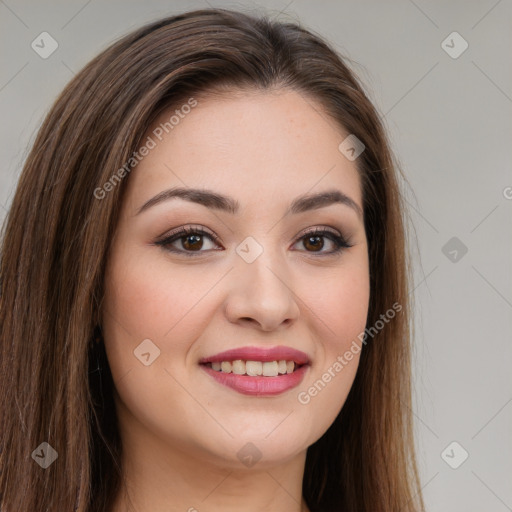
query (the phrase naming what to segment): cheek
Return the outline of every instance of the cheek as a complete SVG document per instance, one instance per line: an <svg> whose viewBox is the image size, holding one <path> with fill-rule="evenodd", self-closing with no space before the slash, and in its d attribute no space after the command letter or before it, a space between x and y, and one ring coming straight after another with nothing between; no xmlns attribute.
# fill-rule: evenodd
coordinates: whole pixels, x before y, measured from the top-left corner
<svg viewBox="0 0 512 512"><path fill-rule="evenodd" d="M329 349L334 349L338 351L347 349L345 347L363 331L365 327L368 309L369 293L369 287L367 275L356 276L352 275L344 279L341 285L332 283L326 290L326 294L323 298L320 311L324 312L325 320L332 332L326 338L329 342Z"/></svg>
<svg viewBox="0 0 512 512"><path fill-rule="evenodd" d="M343 353L365 328L369 304L369 272L367 262L363 257L343 265L329 273L322 271L316 276L308 275L308 282L304 281L301 288L303 296L308 298L305 302L312 312L308 317L310 321L315 323L311 328L312 332L319 333L318 347L324 351L323 356L332 358L334 354Z"/></svg>
<svg viewBox="0 0 512 512"><path fill-rule="evenodd" d="M205 307L209 300L204 300L224 273L213 269L206 274L199 266L190 265L185 272L177 264L172 264L159 254L148 257L146 247L144 257L132 248L119 251L113 258L107 275L104 305L104 330L109 352L109 360L114 378L124 374L132 367L140 365L134 355L134 351L145 340L150 339L161 352L153 365L161 369L174 366L177 360L184 361L186 353L195 339L205 330L210 320L211 312Z"/></svg>
<svg viewBox="0 0 512 512"><path fill-rule="evenodd" d="M312 310L308 320L314 323L309 329L317 335L315 357L310 376L297 391L297 399L305 418L312 418L310 427L314 438L318 438L329 428L341 409L353 384L359 363L361 347L360 335L365 329L369 303L369 281L368 266L362 258L357 265L349 265L337 269L329 277L325 275L316 281L319 285L317 293L308 295L307 306Z"/></svg>
<svg viewBox="0 0 512 512"><path fill-rule="evenodd" d="M218 277L213 272L206 275L197 267L191 266L185 271L177 265L171 263L156 253L148 257L147 248L139 254L132 249L132 255L122 255L115 259L108 279L105 305L122 325L131 333L146 337L162 338L180 322L215 282Z"/></svg>
<svg viewBox="0 0 512 512"><path fill-rule="evenodd" d="M143 423L153 429L162 429L176 437L183 437L183 425L193 421L185 418L198 407L180 383L186 383L186 356L194 342L206 328L211 319L211 303L208 309L208 294L225 272L213 270L207 274L197 266L189 266L186 272L180 271L178 266L170 264L165 258L138 257L133 249L131 255L127 249L124 255L121 250L113 259L106 280L103 321L106 352L115 387L122 404L121 411L128 410ZM149 352L151 363L146 366L137 356ZM179 419L175 419L177 410L181 411Z"/></svg>

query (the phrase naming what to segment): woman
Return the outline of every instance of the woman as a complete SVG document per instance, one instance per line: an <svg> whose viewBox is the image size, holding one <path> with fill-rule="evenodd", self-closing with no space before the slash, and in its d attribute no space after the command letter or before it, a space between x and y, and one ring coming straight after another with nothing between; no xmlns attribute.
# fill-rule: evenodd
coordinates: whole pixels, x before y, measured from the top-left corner
<svg viewBox="0 0 512 512"><path fill-rule="evenodd" d="M4 229L1 259L2 440L0 490L2 511L179 511L417 511L423 508L415 461L410 404L408 261L404 238L404 211L395 166L379 117L354 75L328 44L303 28L222 9L207 9L170 17L142 27L109 47L78 73L57 100L43 124L23 170Z"/></svg>

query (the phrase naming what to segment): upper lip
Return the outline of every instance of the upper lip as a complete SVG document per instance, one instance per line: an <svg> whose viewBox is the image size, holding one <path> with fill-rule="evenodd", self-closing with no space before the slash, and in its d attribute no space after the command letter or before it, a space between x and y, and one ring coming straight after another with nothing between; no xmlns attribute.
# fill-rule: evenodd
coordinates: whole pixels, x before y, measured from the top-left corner
<svg viewBox="0 0 512 512"><path fill-rule="evenodd" d="M203 364L213 362L232 361L237 360L269 362L282 360L293 361L299 365L308 364L310 359L307 354L301 351L286 346L266 347L249 346L229 350L210 356L202 358L198 363Z"/></svg>

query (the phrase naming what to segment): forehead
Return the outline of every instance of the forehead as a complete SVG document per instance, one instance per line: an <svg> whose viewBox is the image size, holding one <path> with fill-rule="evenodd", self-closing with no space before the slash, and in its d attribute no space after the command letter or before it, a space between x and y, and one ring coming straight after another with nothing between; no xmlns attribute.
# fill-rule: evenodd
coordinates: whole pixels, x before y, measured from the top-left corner
<svg viewBox="0 0 512 512"><path fill-rule="evenodd" d="M353 198L362 207L359 172L354 161L350 161L339 151L338 146L348 133L324 112L320 104L301 93L285 89L274 91L238 91L234 94L195 96L162 112L146 132L142 142L152 139L154 146L131 173L128 195L131 201L139 203L169 187L202 187L215 190L236 198L244 206L258 206L284 203L297 196L334 187Z"/></svg>

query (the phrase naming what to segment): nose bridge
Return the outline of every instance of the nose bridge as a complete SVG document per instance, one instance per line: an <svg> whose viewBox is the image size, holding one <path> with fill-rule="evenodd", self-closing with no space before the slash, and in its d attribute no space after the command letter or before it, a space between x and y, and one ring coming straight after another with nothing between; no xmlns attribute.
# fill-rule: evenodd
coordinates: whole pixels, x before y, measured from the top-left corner
<svg viewBox="0 0 512 512"><path fill-rule="evenodd" d="M227 310L231 321L238 321L242 319L251 319L259 323L262 327L270 329L274 328L284 321L295 319L298 315L299 310L294 293L289 270L285 260L285 256L277 248L270 245L271 236L260 242L248 236L237 248L237 254L233 275L234 283L229 294Z"/></svg>
<svg viewBox="0 0 512 512"><path fill-rule="evenodd" d="M288 273L286 269L286 264L283 257L275 248L271 246L268 238L267 242L260 243L261 249L257 251L258 247L251 246L250 242L246 242L245 246L241 246L238 252L241 260L237 262L236 269L241 279L252 289L254 293L265 292L282 292L280 288L284 286L282 282L276 277L276 274L284 277ZM240 253L249 247L249 252L250 256L247 260Z"/></svg>

